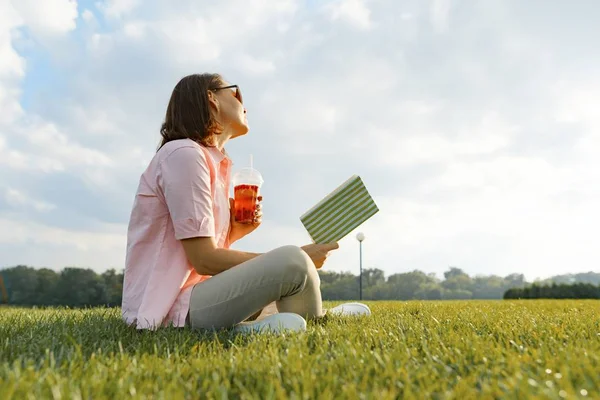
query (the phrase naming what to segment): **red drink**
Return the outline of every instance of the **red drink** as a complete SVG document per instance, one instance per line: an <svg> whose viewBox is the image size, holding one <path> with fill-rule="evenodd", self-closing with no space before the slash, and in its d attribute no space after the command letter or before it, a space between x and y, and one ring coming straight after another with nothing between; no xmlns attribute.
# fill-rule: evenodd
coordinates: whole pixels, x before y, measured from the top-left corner
<svg viewBox="0 0 600 400"><path fill-rule="evenodd" d="M255 218L256 208L259 189L259 185L241 184L234 187L235 218L236 222L247 223L253 223Z"/></svg>
<svg viewBox="0 0 600 400"><path fill-rule="evenodd" d="M252 167L252 156L249 168L243 168L234 175L232 179L234 190L234 207L235 211L234 220L239 223L250 224L254 222L256 216L258 193L264 181L260 172Z"/></svg>

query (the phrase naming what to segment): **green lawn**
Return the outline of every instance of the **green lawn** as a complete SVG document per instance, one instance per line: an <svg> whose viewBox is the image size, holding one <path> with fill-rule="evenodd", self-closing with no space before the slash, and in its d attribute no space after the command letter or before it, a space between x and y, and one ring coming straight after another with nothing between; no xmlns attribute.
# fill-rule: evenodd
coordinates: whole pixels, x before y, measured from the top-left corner
<svg viewBox="0 0 600 400"><path fill-rule="evenodd" d="M408 398L600 398L600 301L567 301L371 302L373 314L370 318L334 319L322 324L310 324L307 333L282 335L236 336L226 332L214 334L172 329L155 332L135 332L121 324L118 309L66 310L62 309L40 310L0 308L0 399L154 398L159 399L194 398L320 398L363 398L389 399L404 396Z"/></svg>

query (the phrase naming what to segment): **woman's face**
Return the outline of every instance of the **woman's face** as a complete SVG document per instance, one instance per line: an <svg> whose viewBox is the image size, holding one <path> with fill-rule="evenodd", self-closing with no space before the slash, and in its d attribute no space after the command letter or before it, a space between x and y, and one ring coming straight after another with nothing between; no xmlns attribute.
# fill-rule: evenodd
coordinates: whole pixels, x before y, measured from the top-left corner
<svg viewBox="0 0 600 400"><path fill-rule="evenodd" d="M218 119L225 129L232 132L231 138L233 138L244 135L249 131L246 110L242 102L241 92L238 87L225 88L227 89L216 90L214 93L218 101ZM225 81L221 87L231 86L231 84Z"/></svg>

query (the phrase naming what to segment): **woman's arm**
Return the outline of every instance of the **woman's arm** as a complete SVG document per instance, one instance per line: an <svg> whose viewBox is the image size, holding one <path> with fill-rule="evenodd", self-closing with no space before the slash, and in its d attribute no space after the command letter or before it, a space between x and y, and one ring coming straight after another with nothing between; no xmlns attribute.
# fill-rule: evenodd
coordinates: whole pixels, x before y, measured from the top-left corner
<svg viewBox="0 0 600 400"><path fill-rule="evenodd" d="M198 274L203 275L215 275L260 255L260 253L251 253L228 249L218 248L213 237L197 237L180 240L183 246L188 259Z"/></svg>
<svg viewBox="0 0 600 400"><path fill-rule="evenodd" d="M157 178L159 186L162 190L169 213L173 223L175 238L182 243L188 260L199 274L206 275L215 275L244 262L259 255L254 253L246 253L238 251L218 248L215 239L215 217L213 213L213 202L211 190L211 180L208 162L204 153L194 145L174 150L161 164Z"/></svg>

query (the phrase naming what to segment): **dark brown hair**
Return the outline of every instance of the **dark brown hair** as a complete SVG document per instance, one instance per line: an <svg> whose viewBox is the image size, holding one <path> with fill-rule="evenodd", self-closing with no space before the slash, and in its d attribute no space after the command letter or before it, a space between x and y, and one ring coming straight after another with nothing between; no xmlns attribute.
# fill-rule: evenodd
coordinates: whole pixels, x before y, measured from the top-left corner
<svg viewBox="0 0 600 400"><path fill-rule="evenodd" d="M223 79L219 74L209 73L194 74L183 77L174 88L170 98L166 113L165 120L162 125L160 132L162 139L158 149L169 141L188 138L206 146L214 146L214 135L219 133L221 128L211 112L208 94L209 90L218 88L223 85Z"/></svg>

